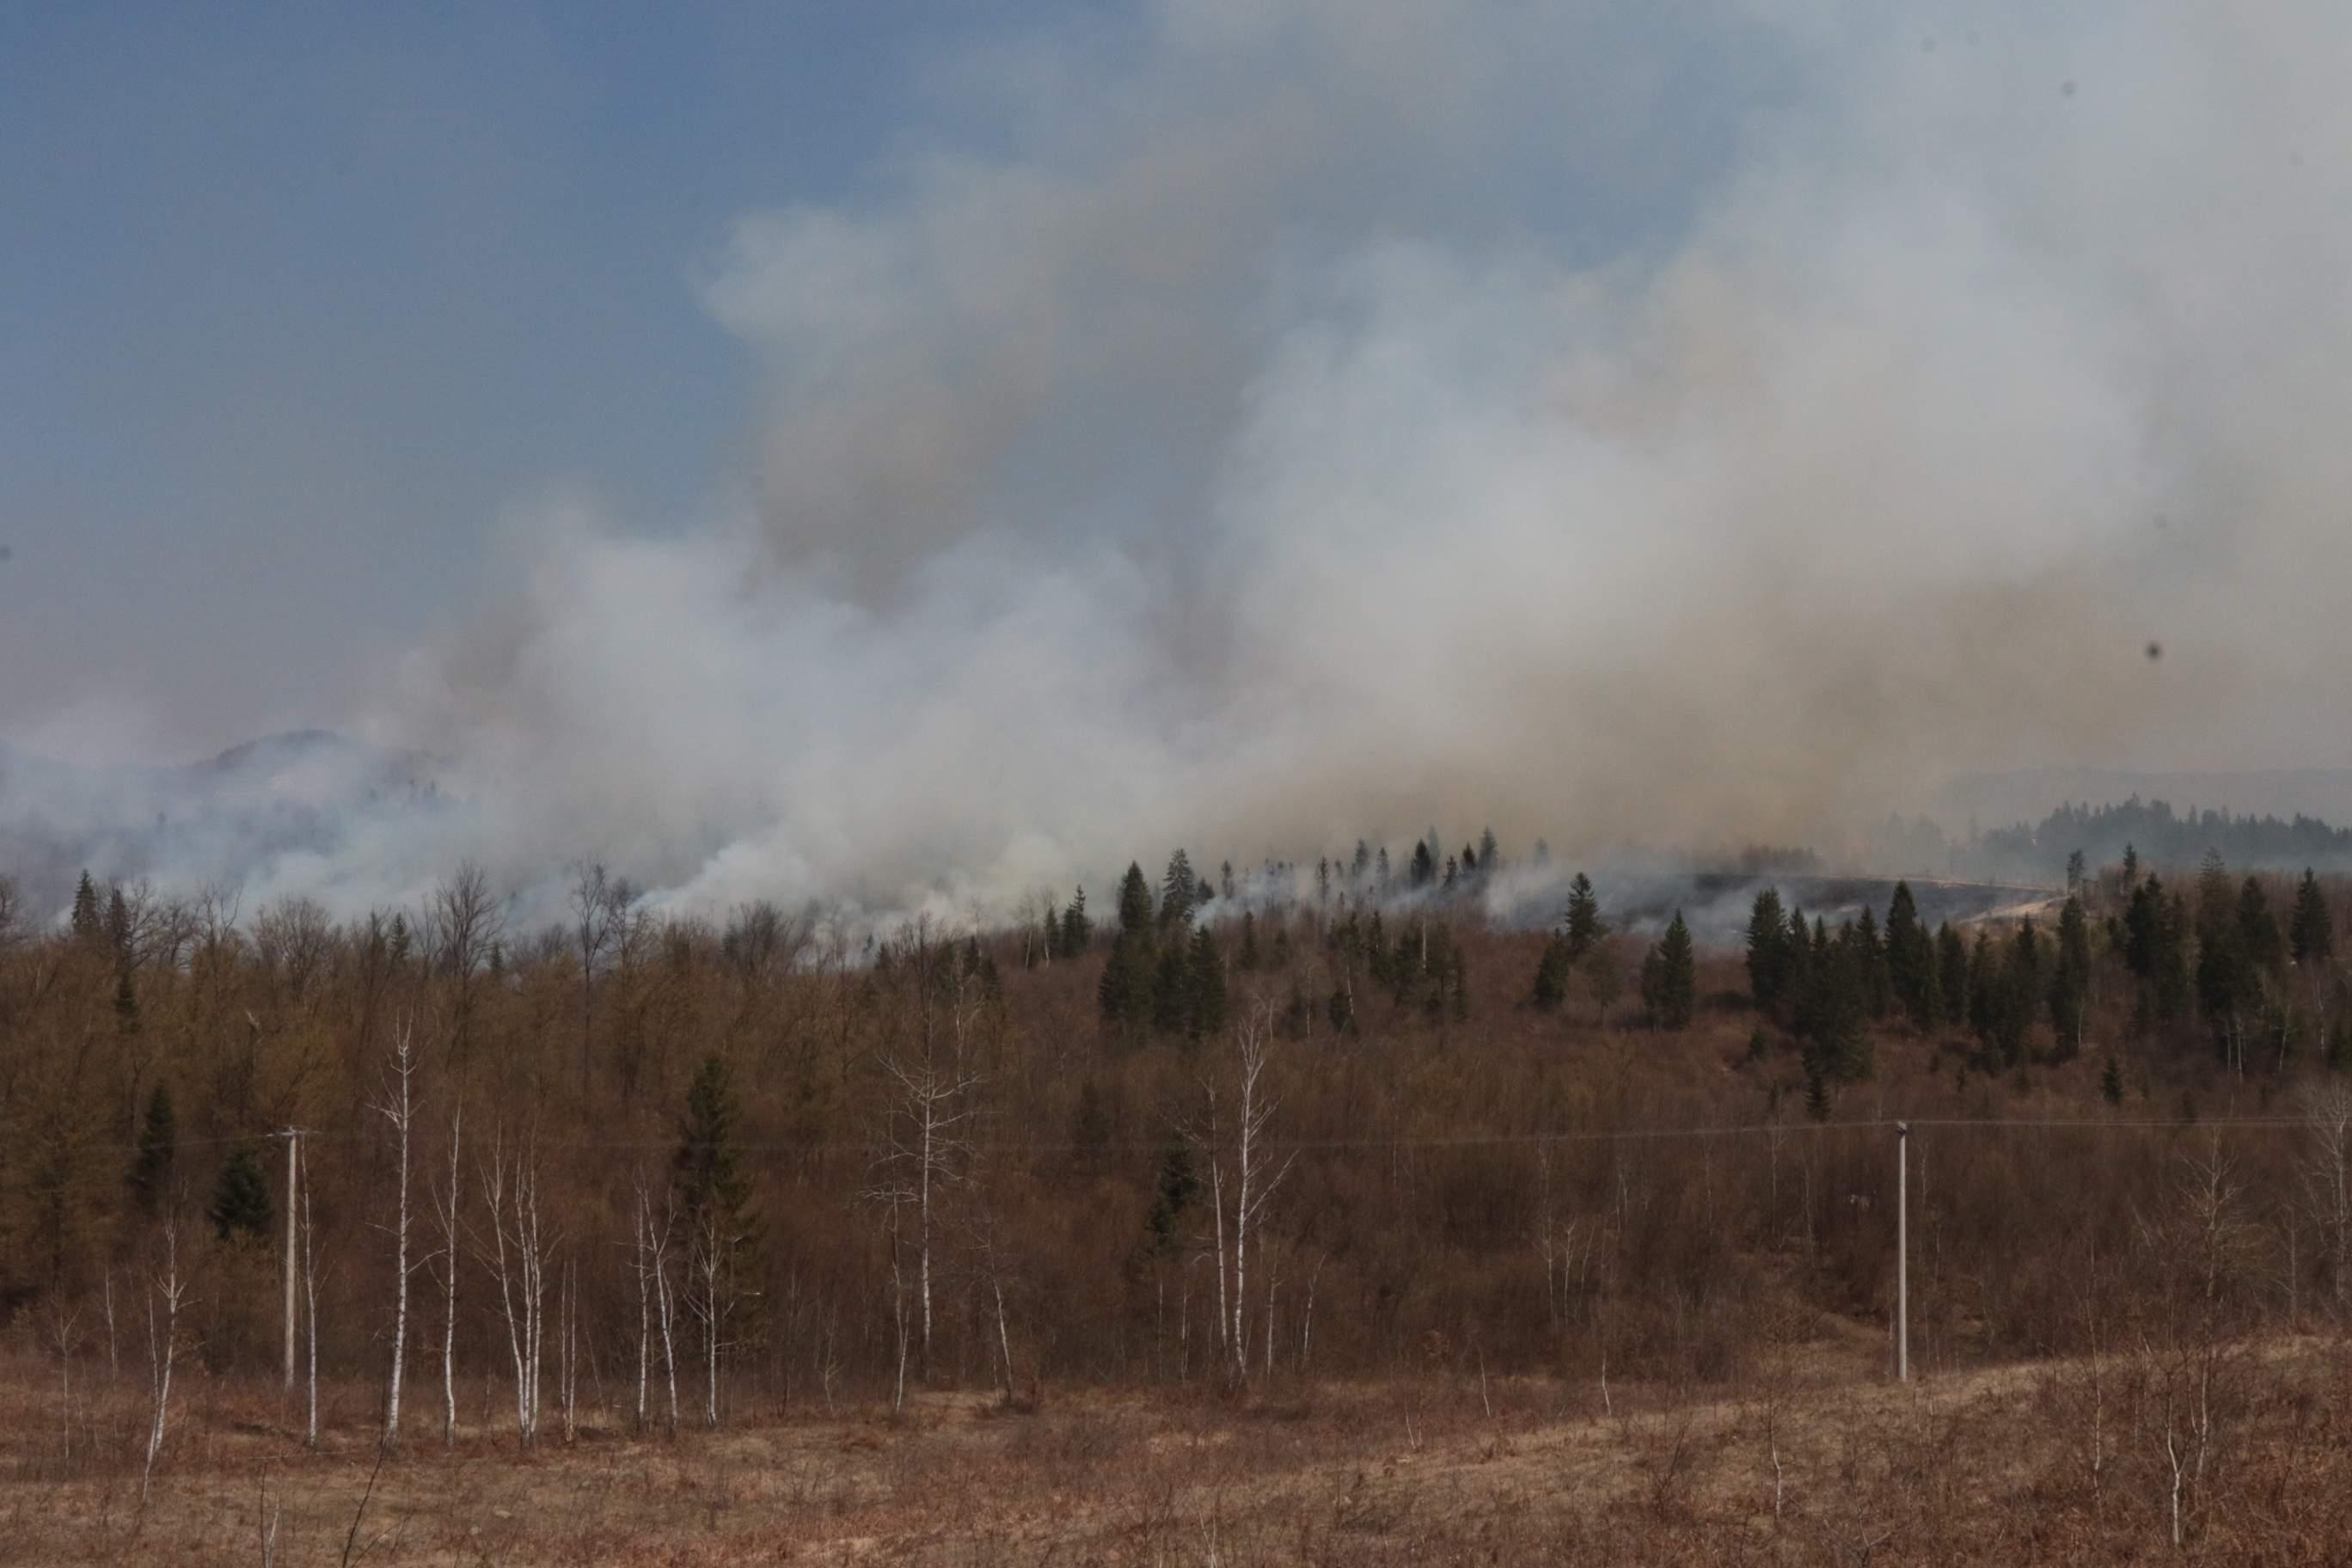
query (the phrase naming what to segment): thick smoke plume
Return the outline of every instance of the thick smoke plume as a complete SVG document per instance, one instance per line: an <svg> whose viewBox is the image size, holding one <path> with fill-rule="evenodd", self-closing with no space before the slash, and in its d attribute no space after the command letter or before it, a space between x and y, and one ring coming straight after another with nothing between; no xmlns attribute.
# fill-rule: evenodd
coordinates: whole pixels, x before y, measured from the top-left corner
<svg viewBox="0 0 2352 1568"><path fill-rule="evenodd" d="M953 133L898 155L882 198L748 215L695 279L709 310L767 370L754 472L729 517L679 531L568 502L516 522L512 576L463 636L417 655L365 732L437 759L453 809L353 829L332 853L278 868L278 889L404 898L468 853L519 886L590 854L689 905L824 896L875 909L1004 907L1033 886L1105 879L1177 843L1243 863L1494 825L1509 846L1826 844L1967 770L2057 761L2122 766L2333 763L2352 559L2339 384L2352 355L2351 12L2293 0L2252 12L2152 0L2069 6L1686 5L1635 25L1624 7L1359 0L1169 0L1131 28L1000 48L940 73Z"/></svg>

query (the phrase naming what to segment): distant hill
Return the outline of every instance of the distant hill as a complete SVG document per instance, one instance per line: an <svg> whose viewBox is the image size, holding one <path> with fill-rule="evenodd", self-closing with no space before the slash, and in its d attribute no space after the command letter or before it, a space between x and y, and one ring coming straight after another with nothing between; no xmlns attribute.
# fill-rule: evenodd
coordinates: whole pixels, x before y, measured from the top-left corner
<svg viewBox="0 0 2352 1568"><path fill-rule="evenodd" d="M328 855L359 823L393 812L436 809L439 799L433 760L419 753L386 751L331 731L304 731L264 737L187 764L82 766L0 745L0 871L16 879L27 909L42 920L64 907L83 868L104 880L132 881L145 878L179 886L240 882L290 853Z"/></svg>
<svg viewBox="0 0 2352 1568"><path fill-rule="evenodd" d="M2168 802L2179 813L2214 811L2239 816L2311 817L2352 824L2352 769L2262 770L2216 773L2153 773L2095 769L2040 769L1957 776L1935 801L1930 813L1954 831L1963 831L1972 818L1985 829L2021 822L2038 822L2070 804L2118 804L2133 799Z"/></svg>

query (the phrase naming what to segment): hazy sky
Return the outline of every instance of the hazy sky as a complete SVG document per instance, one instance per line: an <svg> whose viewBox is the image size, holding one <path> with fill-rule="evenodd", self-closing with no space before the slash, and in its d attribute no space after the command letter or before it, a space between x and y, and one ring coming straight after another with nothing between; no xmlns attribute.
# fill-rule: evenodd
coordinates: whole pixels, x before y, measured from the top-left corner
<svg viewBox="0 0 2352 1568"><path fill-rule="evenodd" d="M0 15L0 734L79 748L190 753L281 726L339 722L386 665L470 605L501 514L554 486L593 488L644 530L686 528L743 476L755 408L750 357L702 309L694 283L743 213L797 201L854 201L954 105L942 74L989 40L1070 26L1094 5L881 0L875 4L610 5L8 5Z"/></svg>
<svg viewBox="0 0 2352 1568"><path fill-rule="evenodd" d="M2339 428L2352 338L2352 10L2315 0L2224 10L2190 0L1183 0L925 7L877 3L727 10L397 6L0 16L0 736L56 752L188 753L289 723L326 723L442 757L460 814L374 825L263 886L400 891L476 852L520 880L586 850L692 899L841 893L880 906L1013 894L1188 842L1244 860L1440 829L1574 843L1823 840L1968 771L2046 763L2219 768L2352 762L2342 669L2352 661L2352 447Z"/></svg>

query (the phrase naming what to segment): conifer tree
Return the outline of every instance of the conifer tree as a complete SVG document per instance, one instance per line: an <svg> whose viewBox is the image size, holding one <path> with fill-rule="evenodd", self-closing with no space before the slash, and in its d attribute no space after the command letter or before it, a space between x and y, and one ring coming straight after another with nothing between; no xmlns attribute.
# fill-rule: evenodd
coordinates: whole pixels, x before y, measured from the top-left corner
<svg viewBox="0 0 2352 1568"><path fill-rule="evenodd" d="M168 1201L176 1162L176 1115L167 1086L159 1081L152 1089L135 1144L134 1158L127 1180L135 1205L142 1214L152 1215L159 1212Z"/></svg>
<svg viewBox="0 0 2352 1568"><path fill-rule="evenodd" d="M1556 933L1546 941L1536 970L1531 996L1532 1005L1540 1011L1555 1011L1564 1003L1574 965L1564 937Z"/></svg>
<svg viewBox="0 0 2352 1568"><path fill-rule="evenodd" d="M1163 875L1159 919L1161 927L1169 927L1187 921L1200 900L1200 887L1185 849L1179 847L1172 854Z"/></svg>
<svg viewBox="0 0 2352 1568"><path fill-rule="evenodd" d="M751 1184L741 1167L736 1139L740 1110L725 1060L716 1053L706 1054L690 1085L684 1115L678 1126L679 1143L672 1161L672 1176L685 1219L698 1226L707 1215L718 1219L723 1235L743 1238L751 1228Z"/></svg>
<svg viewBox="0 0 2352 1568"><path fill-rule="evenodd" d="M1162 1157L1156 1184L1154 1200L1146 1220L1146 1248L1152 1257L1162 1258L1173 1257L1183 1244L1185 1234L1181 1222L1198 1196L1200 1184L1194 1173L1189 1146L1181 1137L1172 1138Z"/></svg>
<svg viewBox="0 0 2352 1568"><path fill-rule="evenodd" d="M1214 935L1206 924L1195 930L1190 958L1190 1016L1188 1031L1195 1038L1220 1034L1225 1027L1229 1017L1228 992L1223 957Z"/></svg>
<svg viewBox="0 0 2352 1568"><path fill-rule="evenodd" d="M1150 996L1152 1026L1165 1034L1186 1033L1192 1015L1191 1001L1191 973L1187 944L1171 941L1163 946L1153 972Z"/></svg>
<svg viewBox="0 0 2352 1568"><path fill-rule="evenodd" d="M1416 841L1409 870L1410 882L1412 887L1418 888L1429 885L1436 876L1436 862L1429 845L1425 840Z"/></svg>
<svg viewBox="0 0 2352 1568"><path fill-rule="evenodd" d="M1491 827L1483 829L1477 847L1476 864L1481 872L1490 876L1500 869L1498 840Z"/></svg>
<svg viewBox="0 0 2352 1568"><path fill-rule="evenodd" d="M1141 934L1149 931L1153 919L1153 903L1150 887L1138 863L1131 862L1121 880L1118 905L1119 927L1122 932Z"/></svg>
<svg viewBox="0 0 2352 1568"><path fill-rule="evenodd" d="M107 942L119 964L129 966L133 955L133 928L128 902L120 885L116 884L110 887L105 924Z"/></svg>
<svg viewBox="0 0 2352 1568"><path fill-rule="evenodd" d="M2062 910L2055 963L2049 991L2050 1016L2057 1041L2057 1060L2070 1059L2079 1048L2086 1015L2091 971L2091 956L2088 921L2079 897L2070 897Z"/></svg>
<svg viewBox="0 0 2352 1568"><path fill-rule="evenodd" d="M1885 949L1874 910L1865 904L1853 926L1853 953L1858 973L1858 986L1865 1016L1874 1020L1883 1019L1892 1008L1893 994L1886 965Z"/></svg>
<svg viewBox="0 0 2352 1568"><path fill-rule="evenodd" d="M1969 956L1966 942L1948 921L1939 925L1937 941L1939 1005L1937 1016L1939 1022L1951 1023L1965 1021L1969 994Z"/></svg>
<svg viewBox="0 0 2352 1568"><path fill-rule="evenodd" d="M2237 938L2243 961L2251 971L2266 973L2274 972L2285 957L2285 948L2275 920L2268 908L2267 898L2258 879L2250 874L2242 882L2237 913Z"/></svg>
<svg viewBox="0 0 2352 1568"><path fill-rule="evenodd" d="M1776 888L1766 887L1755 896L1748 929L1746 963L1754 1003L1761 1012L1773 1013L1783 999L1789 973L1787 929L1781 901Z"/></svg>
<svg viewBox="0 0 2352 1568"><path fill-rule="evenodd" d="M2111 1053L2105 1059L2101 1080L2103 1096L2109 1105L2120 1107L2125 1097L2125 1086L2119 1065L2116 1058Z"/></svg>
<svg viewBox="0 0 2352 1568"><path fill-rule="evenodd" d="M1885 928L1885 968L1894 998L1916 1028L1931 1027L1936 1020L1930 994L1937 984L1937 955L1933 941L1918 916L1915 898L1906 881L1898 881L1892 897Z"/></svg>
<svg viewBox="0 0 2352 1568"><path fill-rule="evenodd" d="M1643 1003L1660 1026L1675 1032L1687 1027L1696 1014L1696 981L1693 942L1682 911L1677 910L1664 935L1643 962L1642 980Z"/></svg>
<svg viewBox="0 0 2352 1568"><path fill-rule="evenodd" d="M1571 962L1580 962L1606 933L1606 926L1601 916L1597 895L1589 877L1580 870L1571 881L1569 899L1562 919L1561 931L1567 942Z"/></svg>
<svg viewBox="0 0 2352 1568"><path fill-rule="evenodd" d="M233 1152L220 1171L207 1211L220 1239L226 1242L240 1234L265 1238L272 1229L273 1212L268 1181L253 1149L241 1145Z"/></svg>
<svg viewBox="0 0 2352 1568"><path fill-rule="evenodd" d="M1091 942L1092 922L1087 912L1085 889L1081 885L1075 889L1073 898L1063 912L1058 930L1058 956L1075 958L1087 951Z"/></svg>
<svg viewBox="0 0 2352 1568"><path fill-rule="evenodd" d="M1244 910L1242 919L1236 964L1244 973L1257 971L1262 961L1257 940L1256 924L1254 911Z"/></svg>
<svg viewBox="0 0 2352 1568"><path fill-rule="evenodd" d="M2291 917L2290 932L2292 958L2299 968L2327 963L2332 957L2332 920L2326 899L2314 872L2307 868L2299 886Z"/></svg>
<svg viewBox="0 0 2352 1568"><path fill-rule="evenodd" d="M97 890L88 870L83 869L72 902L69 922L70 933L76 941L89 946L100 945L104 939L104 925Z"/></svg>

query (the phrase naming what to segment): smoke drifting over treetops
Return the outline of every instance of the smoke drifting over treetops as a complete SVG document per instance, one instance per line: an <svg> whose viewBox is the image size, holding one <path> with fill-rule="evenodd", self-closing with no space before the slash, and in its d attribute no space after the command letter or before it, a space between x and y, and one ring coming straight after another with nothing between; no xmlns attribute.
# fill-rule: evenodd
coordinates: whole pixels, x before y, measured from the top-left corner
<svg viewBox="0 0 2352 1568"><path fill-rule="evenodd" d="M2352 346L2352 107L2339 88L2352 15L2316 2L2242 12L2143 0L2072 7L1698 5L1635 24L1617 6L1203 0L1159 5L1132 31L1023 42L942 72L972 132L893 156L887 198L748 215L696 279L709 310L766 369L755 478L736 516L658 534L583 501L539 509L514 524L514 573L462 635L415 656L364 732L446 759L442 788L467 802L265 874L250 890L404 896L468 853L517 884L590 853L688 903L837 896L876 909L997 904L1183 844L1241 862L1493 824L1513 846L1830 841L1966 769L2049 760L2202 766L2335 761L2352 571L2341 384Z"/></svg>

